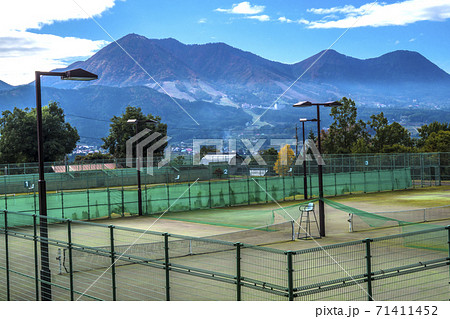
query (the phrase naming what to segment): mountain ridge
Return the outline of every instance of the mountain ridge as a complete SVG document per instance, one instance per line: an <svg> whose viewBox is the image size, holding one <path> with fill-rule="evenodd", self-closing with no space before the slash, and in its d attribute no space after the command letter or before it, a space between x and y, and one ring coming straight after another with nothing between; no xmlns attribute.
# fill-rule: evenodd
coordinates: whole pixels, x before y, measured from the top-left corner
<svg viewBox="0 0 450 319"><path fill-rule="evenodd" d="M110 44L100 50L87 60L74 63L66 68L82 67L99 75L98 85L119 86L151 85L156 81L201 81L249 85L255 85L268 82L293 82L304 73L302 79L310 81L337 81L356 82L365 81L369 82L409 80L414 76L416 82L437 81L450 82L450 75L417 52L402 50L392 51L375 58L360 59L344 55L334 50L325 50L296 63L288 64L269 60L247 51L236 48L224 43L184 44L174 38L158 39L151 39L135 34L129 34ZM51 85L63 87L60 82L56 81ZM386 68L394 68L390 72ZM72 87L80 86L72 83Z"/></svg>
<svg viewBox="0 0 450 319"><path fill-rule="evenodd" d="M195 123L177 105L181 105L206 124L201 124L210 130L227 132L247 130L256 131L265 127L278 137L283 137L277 130L286 130L297 122L300 116L311 117L310 111L294 109L292 105L300 100L321 101L338 100L345 96L356 101L360 113L367 115L368 109L392 113L390 120L405 121L414 124L427 123L427 119L437 114L445 121L450 121L450 96L450 75L417 52L401 50L390 52L374 58L360 59L345 55L333 50L324 50L300 62L289 64L269 60L247 51L232 47L224 43L184 44L173 38L161 39L151 39L135 34L130 34L103 48L85 61L78 61L59 71L76 68L83 68L98 75L100 79L90 82L62 81L57 77L46 77L42 83L43 91L43 106L50 101L59 101L68 114L91 114L95 118L108 118L119 115L127 105L142 106L143 112L161 116L174 130L179 126L178 122L191 125L189 137L197 137ZM14 107L34 107L34 82L27 85L15 87L0 83L0 111ZM94 131L92 124L81 120L76 120L81 136L97 135L103 137L108 126L105 121L96 123ZM179 138L186 138L186 134L170 131L171 135L179 134ZM329 125L329 118L324 116L323 125ZM255 125L251 125L256 117L262 119ZM421 110L418 116L414 110ZM433 110L441 112L431 114Z"/></svg>

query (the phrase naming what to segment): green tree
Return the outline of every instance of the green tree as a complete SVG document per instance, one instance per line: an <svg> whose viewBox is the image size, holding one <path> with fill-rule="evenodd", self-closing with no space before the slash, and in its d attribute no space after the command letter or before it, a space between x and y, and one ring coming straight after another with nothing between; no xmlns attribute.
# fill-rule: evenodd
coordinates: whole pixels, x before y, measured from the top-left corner
<svg viewBox="0 0 450 319"><path fill-rule="evenodd" d="M272 166L273 166L276 160L278 155L278 151L275 148L271 147L271 148L264 150L259 151L260 154L263 159L266 163L267 165Z"/></svg>
<svg viewBox="0 0 450 319"><path fill-rule="evenodd" d="M368 124L374 133L371 143L372 151L378 153L389 153L410 152L414 152L413 145L414 147L414 142L409 131L397 122L389 124L387 119L382 112L376 115L372 115Z"/></svg>
<svg viewBox="0 0 450 319"><path fill-rule="evenodd" d="M206 145L202 145L200 149L200 159L202 159L205 155L214 153L218 153L218 151L214 146Z"/></svg>
<svg viewBox="0 0 450 319"><path fill-rule="evenodd" d="M0 159L3 162L15 163L16 162L38 162L37 140L36 109L24 109L14 108L12 112L8 110L2 112L2 116L0 119ZM52 102L42 108L43 140L44 161L58 161L64 159L65 155L73 151L79 138L77 130L68 123L65 122L65 117L64 112L57 102Z"/></svg>
<svg viewBox="0 0 450 319"><path fill-rule="evenodd" d="M179 167L184 165L185 160L184 156L180 155L178 156L171 161L170 163L172 166Z"/></svg>
<svg viewBox="0 0 450 319"><path fill-rule="evenodd" d="M93 161L107 159L111 159L114 157L110 154L105 154L98 152L94 152L86 155L76 155L75 160L75 162L89 161Z"/></svg>
<svg viewBox="0 0 450 319"><path fill-rule="evenodd" d="M344 97L339 101L343 104L341 106L332 106L330 114L334 120L327 132L323 134L322 147L322 152L332 154L350 153L355 142L362 138L368 140L369 136L366 130L366 124L361 120L357 120L357 109L354 101L345 97Z"/></svg>
<svg viewBox="0 0 450 319"><path fill-rule="evenodd" d="M419 134L420 138L418 141L418 145L419 147L423 147L426 143L427 138L433 133L437 133L441 131L450 131L450 123L441 123L436 121L426 125L424 125L419 128L418 129Z"/></svg>
<svg viewBox="0 0 450 319"><path fill-rule="evenodd" d="M450 131L448 130L441 130L437 132L432 132L428 137L425 142L423 149L425 152L450 152Z"/></svg>
<svg viewBox="0 0 450 319"><path fill-rule="evenodd" d="M104 143L101 147L108 150L110 154L117 158L126 158L126 141L135 135L135 124L126 123L130 119L136 119L141 121L146 120L154 120L158 123L138 123L138 130L140 132L146 128L152 132L158 132L163 136L167 136L167 124L161 123L161 118L157 116L156 117L150 114L144 115L140 107L127 106L124 113L120 116L114 116L111 120L109 135L102 139ZM158 148L154 154L154 156L162 156L167 143ZM156 139L149 143L144 147L143 154L145 158L146 153L146 149L150 147L150 146L159 139ZM136 148L133 146L133 157L136 157Z"/></svg>

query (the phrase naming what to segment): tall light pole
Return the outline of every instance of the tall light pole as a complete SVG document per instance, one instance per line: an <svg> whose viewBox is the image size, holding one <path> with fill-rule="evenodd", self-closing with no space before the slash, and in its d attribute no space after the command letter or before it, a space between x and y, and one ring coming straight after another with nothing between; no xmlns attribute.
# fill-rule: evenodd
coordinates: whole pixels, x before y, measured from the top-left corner
<svg viewBox="0 0 450 319"><path fill-rule="evenodd" d="M298 120L302 123L302 129L303 153L303 165L304 185L304 197L305 201L308 197L307 184L307 177L306 168L307 170L306 157L305 138L305 122L311 121L312 122L317 121L317 119L310 119L302 118Z"/></svg>
<svg viewBox="0 0 450 319"><path fill-rule="evenodd" d="M323 182L322 169L322 165L321 161L317 161L318 163L319 201L319 216L320 236L325 238L325 216L324 212L323 191ZM335 101L320 103L313 103L309 101L302 101L293 105L293 107L304 107L317 106L317 123L318 145L318 150L321 155L321 149L320 128L320 106L329 107L338 106L343 105L339 102Z"/></svg>
<svg viewBox="0 0 450 319"><path fill-rule="evenodd" d="M137 153L136 155L136 164L137 174L138 194L138 216L142 216L143 215L142 208L142 196L141 187L140 166L140 159ZM157 123L157 121L148 119L144 120L133 119L129 119L128 121L127 119L127 123L136 125L135 126L135 135L139 134L138 133L138 124L141 123Z"/></svg>
<svg viewBox="0 0 450 319"><path fill-rule="evenodd" d="M40 236L41 240L40 244L41 262L40 280L41 282L41 301L47 301L52 300L51 277L51 273L49 265L48 238L47 210L46 195L46 185L44 173L44 157L43 146L44 142L43 138L42 115L41 86L40 76L60 76L62 80L69 80L88 81L97 79L98 76L82 69L76 69L62 72L47 72L35 71L36 103L37 125L38 159L38 169L39 173L38 190L39 200L40 230Z"/></svg>

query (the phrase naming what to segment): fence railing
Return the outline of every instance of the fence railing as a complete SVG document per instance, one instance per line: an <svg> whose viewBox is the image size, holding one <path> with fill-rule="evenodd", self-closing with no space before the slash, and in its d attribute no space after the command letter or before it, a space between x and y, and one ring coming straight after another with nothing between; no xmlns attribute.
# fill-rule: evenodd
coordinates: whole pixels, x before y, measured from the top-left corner
<svg viewBox="0 0 450 319"><path fill-rule="evenodd" d="M4 211L0 216L0 300L40 300L43 294L42 285L51 286L50 290L46 288L47 298L53 300L402 300L449 300L449 245L450 227L438 227L428 230L295 251L286 251L252 245L238 241L241 235L236 235L236 241L225 241L209 238L197 238L93 223L51 218L34 215ZM40 270L43 243L48 245L49 280L44 280ZM45 218L49 224L48 237L44 237L39 233L40 223ZM22 218L21 226L10 226L7 221Z"/></svg>

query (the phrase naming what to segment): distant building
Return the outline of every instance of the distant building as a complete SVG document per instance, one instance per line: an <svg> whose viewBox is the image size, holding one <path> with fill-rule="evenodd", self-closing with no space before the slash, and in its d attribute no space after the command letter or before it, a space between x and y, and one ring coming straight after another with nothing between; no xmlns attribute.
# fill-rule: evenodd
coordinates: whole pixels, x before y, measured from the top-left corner
<svg viewBox="0 0 450 319"><path fill-rule="evenodd" d="M232 175L236 175L248 174L248 166L243 164L244 160L241 156L235 153L229 154L206 154L200 161L200 165L207 165L215 169L215 167L223 169L225 175L231 174Z"/></svg>
<svg viewBox="0 0 450 319"><path fill-rule="evenodd" d="M52 166L53 171L56 173L76 172L81 171L97 170L116 169L116 164L114 163L110 163L98 164L95 163L91 164L82 164L58 165Z"/></svg>
<svg viewBox="0 0 450 319"><path fill-rule="evenodd" d="M233 153L231 154L207 154L201 159L200 164L205 165L209 165L209 163L214 162L214 163L219 162L224 162L228 164L229 165L241 165L244 161L242 157L237 154Z"/></svg>

